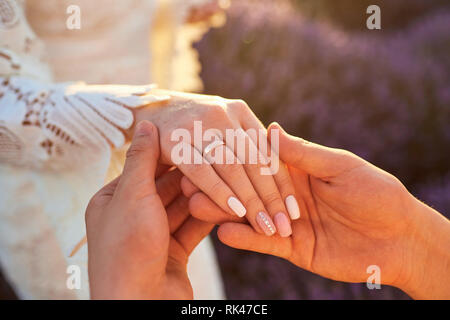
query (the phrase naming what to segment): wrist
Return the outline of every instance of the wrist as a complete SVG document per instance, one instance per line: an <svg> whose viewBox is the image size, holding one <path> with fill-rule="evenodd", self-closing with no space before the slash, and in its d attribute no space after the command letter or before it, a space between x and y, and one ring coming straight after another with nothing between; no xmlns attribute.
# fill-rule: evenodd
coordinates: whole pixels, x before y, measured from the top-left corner
<svg viewBox="0 0 450 320"><path fill-rule="evenodd" d="M159 273L147 275L143 277L133 277L129 278L121 276L113 277L118 279L114 282L109 277L103 281L91 281L90 288L90 295L92 300L158 300L162 299L165 279L165 274ZM123 275L130 271L124 271Z"/></svg>
<svg viewBox="0 0 450 320"><path fill-rule="evenodd" d="M138 123L143 120L147 120L151 122L157 126L158 114L161 108L167 106L169 100L164 100L159 102L155 102L149 105L140 108L136 108L130 109L133 115L133 119L134 119L133 123L125 132L126 137L129 142L133 138L135 128ZM155 89L151 93L155 95L168 96L165 90Z"/></svg>
<svg viewBox="0 0 450 320"><path fill-rule="evenodd" d="M397 283L395 285L410 295L413 299L431 299L450 298L450 286L447 281L450 268L450 224L449 220L411 195L410 198L408 215L412 219L404 239L405 246L402 271Z"/></svg>

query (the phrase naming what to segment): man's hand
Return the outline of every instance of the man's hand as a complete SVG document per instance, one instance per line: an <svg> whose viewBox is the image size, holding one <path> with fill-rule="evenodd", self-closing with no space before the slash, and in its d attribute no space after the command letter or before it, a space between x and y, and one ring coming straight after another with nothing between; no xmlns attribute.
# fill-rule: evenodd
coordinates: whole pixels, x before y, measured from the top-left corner
<svg viewBox="0 0 450 320"><path fill-rule="evenodd" d="M285 165L276 161L269 162L267 151L267 141L265 137L266 129L244 101L230 100L215 96L192 94L156 89L152 93L163 96L170 96L170 100L162 105L134 110L136 120L150 120L159 130L161 150L160 163L174 165L213 201L231 216L245 216L256 231L270 236L276 233L287 238L291 233L291 221L299 218L298 206L294 196L295 190L288 171ZM212 149L208 149L214 142L220 142ZM275 172L275 174L262 174L262 171ZM266 145L262 144L259 140L262 135Z"/></svg>
<svg viewBox="0 0 450 320"><path fill-rule="evenodd" d="M213 225L197 220L189 215L186 197L180 196L180 186L181 173L177 170L167 172L155 181L159 156L159 141L157 129L150 122L144 121L138 124L131 146L129 150L122 175L99 191L91 200L86 211L86 220L89 258L89 274L92 299L192 299L192 289L186 273L186 266L189 255L195 247L211 230Z"/></svg>
<svg viewBox="0 0 450 320"><path fill-rule="evenodd" d="M300 204L302 217L292 223L293 235L289 238L274 237L268 238L254 232L249 226L239 223L223 223L231 220L200 193L193 195L190 202L191 213L199 219L222 224L218 231L219 239L227 245L237 248L275 255L286 259L300 267L331 279L349 282L367 282L367 266L376 265L381 269L381 283L397 286L417 298L450 297L450 286L442 282L450 270L450 223L438 213L422 204L411 195L397 178L349 152L320 146L288 135L277 125L272 125L269 130L280 130L280 157L288 165ZM191 188L185 177L182 184L185 190Z"/></svg>

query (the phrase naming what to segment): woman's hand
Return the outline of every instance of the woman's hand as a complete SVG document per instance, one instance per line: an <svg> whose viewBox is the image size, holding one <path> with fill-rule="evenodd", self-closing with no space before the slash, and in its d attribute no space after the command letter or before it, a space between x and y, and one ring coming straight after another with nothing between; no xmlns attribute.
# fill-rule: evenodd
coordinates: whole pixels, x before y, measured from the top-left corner
<svg viewBox="0 0 450 320"><path fill-rule="evenodd" d="M86 214L89 262L89 275L92 299L193 299L192 289L186 273L186 266L189 255L196 246L211 230L214 225L197 220L190 216L187 207L187 199L180 194L180 185L181 173L177 170L167 172L155 180L158 175L157 165L159 156L159 145L157 129L151 123L144 123L139 124L131 146L128 152L123 174L98 192L90 201Z"/></svg>
<svg viewBox="0 0 450 320"><path fill-rule="evenodd" d="M416 200L406 189L398 179L349 152L320 146L288 135L283 131L280 137L280 156L288 165L302 209L302 218L293 223L293 233L291 238L263 237L244 224L234 223L225 223L218 230L219 239L224 243L233 247L275 255L286 259L300 267L331 279L350 282L366 282L369 276L366 269L373 264L380 268L382 283L396 286L417 298L450 298L450 285L441 282L448 276L450 261L450 222L438 213ZM190 212L198 218L211 222L223 223L229 219L202 194L197 192L190 200ZM184 188L192 194L193 185L187 186L184 179ZM282 130L279 126L274 125L268 130Z"/></svg>
<svg viewBox="0 0 450 320"><path fill-rule="evenodd" d="M285 237L292 233L289 216L295 220L301 215L294 195L294 188L287 167L281 162L277 167L277 157L269 157L270 167L267 161L268 153L263 150L267 142L266 130L244 102L239 100L228 100L214 96L188 94L159 90L160 94L171 96L170 102L159 107L146 108L135 110L135 120L150 119L159 128L161 147L161 163L176 165L190 181L205 193L223 210L231 215L246 217L255 230L270 236L276 232ZM249 135L249 129L254 131L255 135ZM258 132L263 134L258 137ZM272 171L277 171L272 176Z"/></svg>

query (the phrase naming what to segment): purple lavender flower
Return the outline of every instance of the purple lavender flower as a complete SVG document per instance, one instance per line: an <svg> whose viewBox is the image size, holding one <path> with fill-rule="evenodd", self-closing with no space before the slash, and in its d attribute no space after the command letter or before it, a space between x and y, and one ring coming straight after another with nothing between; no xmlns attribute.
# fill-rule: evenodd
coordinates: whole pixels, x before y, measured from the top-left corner
<svg viewBox="0 0 450 320"><path fill-rule="evenodd" d="M444 213L450 214L450 11L440 0L409 0L383 1L382 5L384 32L356 32L354 17L361 16L360 6L349 0L338 1L347 11L336 9L335 0L298 0L311 8L300 5L296 11L284 1L234 1L229 13L228 23L222 28L210 31L204 39L197 44L203 67L202 75L207 93L246 100L263 122L278 121L292 133L322 144L348 149L399 177L419 198ZM364 284L347 284L331 281L301 270L279 259L256 254L239 252L216 243L229 298L321 299L403 299L408 297L394 288L382 286L382 290L368 290ZM348 27L354 31L350 32L335 26ZM404 15L397 24L398 12ZM311 20L313 15L324 19Z"/></svg>

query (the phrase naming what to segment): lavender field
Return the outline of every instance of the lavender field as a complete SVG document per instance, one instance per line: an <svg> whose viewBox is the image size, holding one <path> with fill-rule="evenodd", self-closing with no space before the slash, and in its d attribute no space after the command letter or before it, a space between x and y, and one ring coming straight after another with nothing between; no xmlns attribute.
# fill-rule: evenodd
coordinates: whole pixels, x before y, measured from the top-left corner
<svg viewBox="0 0 450 320"><path fill-rule="evenodd" d="M240 0L233 2L228 14L228 22L224 27L210 31L196 46L199 51L203 67L202 76L206 93L244 99L266 124L276 120L291 133L321 144L348 149L399 177L414 195L450 218L450 8L447 1L435 0L355 1L311 0L274 1L270 0ZM230 249L215 241L229 299L404 299L409 298L398 290L384 286L379 290L368 290L364 284L347 284L330 281L300 270L279 259ZM382 30L372 31L365 28L365 9L370 4L379 4L382 14Z"/></svg>

